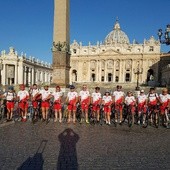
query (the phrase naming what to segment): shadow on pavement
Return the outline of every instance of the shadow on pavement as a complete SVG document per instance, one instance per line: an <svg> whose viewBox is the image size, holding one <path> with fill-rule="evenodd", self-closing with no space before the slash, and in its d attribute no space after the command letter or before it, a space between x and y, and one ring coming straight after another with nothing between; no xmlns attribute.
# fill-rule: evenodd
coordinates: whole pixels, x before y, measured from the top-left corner
<svg viewBox="0 0 170 170"><path fill-rule="evenodd" d="M74 170L78 170L77 154L76 147L76 143L77 143L79 139L79 135L75 133L72 129L68 128L67 128L60 134L59 134L58 138L60 142L60 149L58 159L57 166L57 170L67 170L71 169Z"/></svg>
<svg viewBox="0 0 170 170"><path fill-rule="evenodd" d="M37 150L37 151L33 157L29 157L26 161L24 161L20 167L16 169L19 170L43 170L44 159L43 158L43 153L45 149L47 142L47 140L42 140L44 141L41 141L40 145Z"/></svg>

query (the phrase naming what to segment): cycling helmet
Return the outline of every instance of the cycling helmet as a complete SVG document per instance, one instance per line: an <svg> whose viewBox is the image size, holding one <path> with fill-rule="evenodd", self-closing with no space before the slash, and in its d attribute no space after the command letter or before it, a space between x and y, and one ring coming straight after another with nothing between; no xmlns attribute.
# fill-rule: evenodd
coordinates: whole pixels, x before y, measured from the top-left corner
<svg viewBox="0 0 170 170"><path fill-rule="evenodd" d="M9 85L8 90L14 90L14 87L12 86L10 86Z"/></svg>
<svg viewBox="0 0 170 170"><path fill-rule="evenodd" d="M70 85L69 89L70 88L71 89L75 89L75 86L74 85Z"/></svg>

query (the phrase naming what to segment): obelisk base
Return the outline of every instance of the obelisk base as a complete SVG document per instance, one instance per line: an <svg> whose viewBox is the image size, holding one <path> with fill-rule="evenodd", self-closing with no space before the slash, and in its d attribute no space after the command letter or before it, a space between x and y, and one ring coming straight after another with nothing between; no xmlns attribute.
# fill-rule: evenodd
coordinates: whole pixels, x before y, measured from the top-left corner
<svg viewBox="0 0 170 170"><path fill-rule="evenodd" d="M62 87L67 87L69 84L69 76L70 64L69 66L70 62L70 54L60 51L53 51L53 70L52 81L52 85L58 85Z"/></svg>

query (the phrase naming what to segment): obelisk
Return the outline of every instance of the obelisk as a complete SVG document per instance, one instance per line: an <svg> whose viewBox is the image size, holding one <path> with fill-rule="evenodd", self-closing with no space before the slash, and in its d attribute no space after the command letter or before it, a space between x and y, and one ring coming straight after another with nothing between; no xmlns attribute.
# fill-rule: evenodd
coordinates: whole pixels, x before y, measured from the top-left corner
<svg viewBox="0 0 170 170"><path fill-rule="evenodd" d="M53 45L52 49L53 55L53 72L52 83L55 84L65 87L69 84L69 80L70 60L70 3L69 1L71 0L54 0L54 19L53 38Z"/></svg>

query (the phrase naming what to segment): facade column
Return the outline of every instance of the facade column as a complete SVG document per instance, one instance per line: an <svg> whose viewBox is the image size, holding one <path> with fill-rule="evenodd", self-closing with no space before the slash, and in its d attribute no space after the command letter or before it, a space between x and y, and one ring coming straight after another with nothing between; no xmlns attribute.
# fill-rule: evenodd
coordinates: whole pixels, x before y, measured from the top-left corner
<svg viewBox="0 0 170 170"><path fill-rule="evenodd" d="M90 61L88 61L88 81L91 82L91 72L90 65Z"/></svg>
<svg viewBox="0 0 170 170"><path fill-rule="evenodd" d="M104 74L105 72L104 78L104 82L107 82L107 61L105 59L105 65Z"/></svg>
<svg viewBox="0 0 170 170"><path fill-rule="evenodd" d="M27 74L26 76L27 67L25 65L24 68L24 81L23 81L25 85L26 83L26 78Z"/></svg>
<svg viewBox="0 0 170 170"><path fill-rule="evenodd" d="M15 77L14 84L18 84L18 64L15 64Z"/></svg>
<svg viewBox="0 0 170 170"><path fill-rule="evenodd" d="M24 83L23 79L24 81L24 69L23 64L24 63L20 62L18 64L18 84L22 84Z"/></svg>
<svg viewBox="0 0 170 170"><path fill-rule="evenodd" d="M47 76L47 71L45 71L45 82L49 82Z"/></svg>
<svg viewBox="0 0 170 170"><path fill-rule="evenodd" d="M98 77L99 69L98 65L98 61L97 59L96 66L96 82L98 82Z"/></svg>
<svg viewBox="0 0 170 170"><path fill-rule="evenodd" d="M113 73L112 82L115 82L115 78L116 74L115 69L115 60L113 60Z"/></svg>
<svg viewBox="0 0 170 170"><path fill-rule="evenodd" d="M47 75L49 75L47 71L46 74L46 82L49 82L50 81L48 77L50 77Z"/></svg>
<svg viewBox="0 0 170 170"><path fill-rule="evenodd" d="M122 80L122 66L121 68L122 64L122 60L120 60L119 63L119 82L123 81Z"/></svg>
<svg viewBox="0 0 170 170"><path fill-rule="evenodd" d="M36 83L39 83L40 79L39 81L39 70L36 70Z"/></svg>
<svg viewBox="0 0 170 170"><path fill-rule="evenodd" d="M131 75L131 81L132 83L135 82L134 77L135 77L134 70L135 66L134 68L134 60L132 60Z"/></svg>
<svg viewBox="0 0 170 170"><path fill-rule="evenodd" d="M6 85L6 64L3 64L3 69L1 71L2 81L2 85Z"/></svg>
<svg viewBox="0 0 170 170"><path fill-rule="evenodd" d="M32 84L31 83L31 68L28 68L28 85Z"/></svg>
<svg viewBox="0 0 170 170"><path fill-rule="evenodd" d="M101 72L102 68L101 67L101 60L99 60L99 76L98 77L100 83L101 81Z"/></svg>
<svg viewBox="0 0 170 170"><path fill-rule="evenodd" d="M32 68L32 84L35 84L35 80L34 82L35 79L34 74L34 68Z"/></svg>

